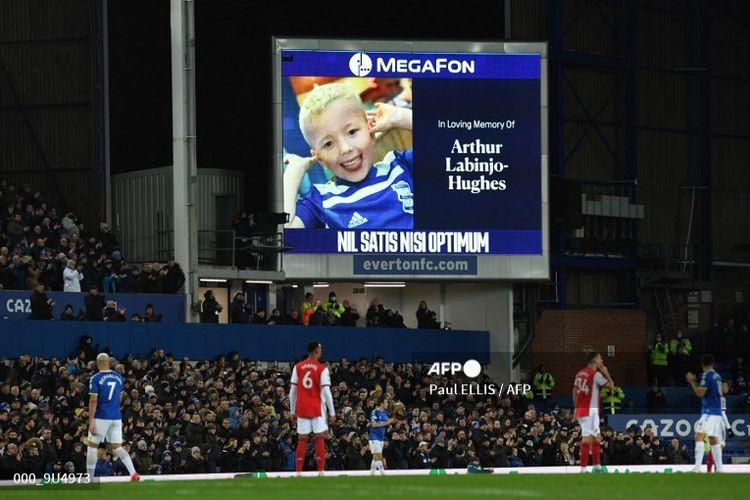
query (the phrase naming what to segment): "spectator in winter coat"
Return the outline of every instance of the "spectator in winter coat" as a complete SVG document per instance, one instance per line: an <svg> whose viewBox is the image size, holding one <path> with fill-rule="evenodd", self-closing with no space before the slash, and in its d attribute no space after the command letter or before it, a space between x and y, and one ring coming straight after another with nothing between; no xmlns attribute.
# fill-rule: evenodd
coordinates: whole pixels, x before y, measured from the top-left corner
<svg viewBox="0 0 750 500"><path fill-rule="evenodd" d="M66 266L63 271L63 277L64 285L63 292L72 292L81 293L81 282L84 278L83 274L77 269L77 262L73 259L68 259Z"/></svg>
<svg viewBox="0 0 750 500"><path fill-rule="evenodd" d="M156 313L155 312L153 304L148 303L146 307L142 320L144 322L161 322L162 316Z"/></svg>
<svg viewBox="0 0 750 500"><path fill-rule="evenodd" d="M13 442L7 443L7 445L2 456L0 456L0 479L10 480L13 479L15 473L19 473L24 472L22 461L22 452L20 452L17 444Z"/></svg>
<svg viewBox="0 0 750 500"><path fill-rule="evenodd" d="M139 473L144 474L150 474L154 464L152 454L148 451L148 446L145 440L138 441L136 449L134 453L134 460L137 464L136 468Z"/></svg>
<svg viewBox="0 0 750 500"><path fill-rule="evenodd" d="M80 236L80 230L75 221L75 215L71 212L67 212L61 221L62 228L65 234L71 236L75 234Z"/></svg>
<svg viewBox="0 0 750 500"><path fill-rule="evenodd" d="M178 293L183 286L185 281L185 276L179 265L172 259L170 259L164 272L162 283L163 293L173 294Z"/></svg>
<svg viewBox="0 0 750 500"><path fill-rule="evenodd" d="M244 294L237 292L230 306L230 323L246 324L250 324L250 314L251 308L245 302Z"/></svg>
<svg viewBox="0 0 750 500"><path fill-rule="evenodd" d="M141 270L134 265L130 267L122 266L121 271L124 276L122 281L123 285L122 286L126 293L143 293L142 283L140 278L141 276Z"/></svg>
<svg viewBox="0 0 750 500"><path fill-rule="evenodd" d="M24 233L21 214L16 213L11 220L7 223L6 230L6 234L9 241L9 247L11 249L21 242L24 238Z"/></svg>
<svg viewBox="0 0 750 500"><path fill-rule="evenodd" d="M109 456L105 449L100 448L97 452L98 458L95 467L95 471L94 475L98 477L110 476L114 476L114 468Z"/></svg>
<svg viewBox="0 0 750 500"><path fill-rule="evenodd" d="M70 304L65 305L65 309L61 315L59 319L62 321L73 321L78 319L75 314L73 306Z"/></svg>
<svg viewBox="0 0 750 500"><path fill-rule="evenodd" d="M223 309L216 299L213 290L207 290L204 294L204 299L201 305L201 310L200 319L201 323L219 323L219 314Z"/></svg>
<svg viewBox="0 0 750 500"><path fill-rule="evenodd" d="M440 329L440 323L437 319L437 314L433 311L429 310L425 301L421 301L417 310L416 315L418 323L418 329Z"/></svg>
<svg viewBox="0 0 750 500"><path fill-rule="evenodd" d="M673 438L667 451L668 462L671 464L683 465L692 463L692 457L689 452L686 445L681 445L677 438Z"/></svg>
<svg viewBox="0 0 750 500"><path fill-rule="evenodd" d="M172 452L168 450L162 451L162 459L160 463L161 471L162 474L176 474L180 472L177 466L173 460Z"/></svg>
<svg viewBox="0 0 750 500"><path fill-rule="evenodd" d="M104 268L102 276L102 289L103 293L117 293L117 285L116 278L117 274L113 268L113 264L111 260L107 259L104 263Z"/></svg>
<svg viewBox="0 0 750 500"><path fill-rule="evenodd" d="M344 310L341 315L341 326L350 327L356 327L356 322L359 320L360 316L356 309L351 306L349 300L344 300L342 303Z"/></svg>
<svg viewBox="0 0 750 500"><path fill-rule="evenodd" d="M206 464L204 460L200 449L197 445L191 448L191 453L186 459L184 468L184 472L192 474L199 473L206 473Z"/></svg>
<svg viewBox="0 0 750 500"><path fill-rule="evenodd" d="M31 315L29 319L38 320L47 320L52 319L52 310L54 306L54 302L50 299L49 300L44 290L44 284L38 283L33 291L30 299Z"/></svg>
<svg viewBox="0 0 750 500"><path fill-rule="evenodd" d="M24 263L20 255L12 255L11 263L8 267L13 285L10 289L19 290L27 290L28 265Z"/></svg>
<svg viewBox="0 0 750 500"><path fill-rule="evenodd" d="M103 312L103 320L110 322L123 322L127 321L126 316L126 312L124 308L117 308L116 301L110 300L106 301L106 305Z"/></svg>
<svg viewBox="0 0 750 500"><path fill-rule="evenodd" d="M105 296L99 293L97 285L92 285L89 292L84 300L85 304L85 321L104 321L103 311L106 303Z"/></svg>
<svg viewBox="0 0 750 500"><path fill-rule="evenodd" d="M652 385L651 390L647 393L646 398L646 403L647 409L649 413L656 413L660 411L666 404L666 398L660 389L657 385Z"/></svg>

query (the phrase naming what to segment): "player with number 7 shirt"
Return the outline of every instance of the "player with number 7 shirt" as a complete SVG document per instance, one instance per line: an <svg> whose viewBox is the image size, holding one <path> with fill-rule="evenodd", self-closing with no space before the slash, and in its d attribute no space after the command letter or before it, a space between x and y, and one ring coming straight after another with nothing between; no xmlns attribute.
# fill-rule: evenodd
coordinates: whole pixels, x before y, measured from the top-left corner
<svg viewBox="0 0 750 500"><path fill-rule="evenodd" d="M86 464L89 477L93 478L96 467L98 447L101 442L106 439L109 447L126 467L133 481L140 481L140 476L136 471L131 458L126 450L122 448L122 420L120 407L122 398L123 380L121 374L110 368L110 356L105 353L99 353L96 358L98 372L91 376L89 383L88 430Z"/></svg>
<svg viewBox="0 0 750 500"><path fill-rule="evenodd" d="M312 432L318 472L321 476L325 468L326 456L325 439L328 428L326 416L326 411L332 424L335 420L335 413L332 394L329 387L331 383L329 370L320 360L322 353L322 345L316 341L311 341L307 347L308 357L294 365L291 375L290 400L290 410L297 423L298 441L296 452L295 468L298 475L302 470L304 465L309 436Z"/></svg>
<svg viewBox="0 0 750 500"><path fill-rule="evenodd" d="M580 447L580 458L581 472L587 472L590 452L593 457L593 471L598 473L601 469L601 442L599 408L599 392L601 387L614 388L614 382L608 370L603 364L602 356L597 352L588 352L586 358L588 365L577 373L575 378L572 396L575 407L575 417L581 426L582 441Z"/></svg>

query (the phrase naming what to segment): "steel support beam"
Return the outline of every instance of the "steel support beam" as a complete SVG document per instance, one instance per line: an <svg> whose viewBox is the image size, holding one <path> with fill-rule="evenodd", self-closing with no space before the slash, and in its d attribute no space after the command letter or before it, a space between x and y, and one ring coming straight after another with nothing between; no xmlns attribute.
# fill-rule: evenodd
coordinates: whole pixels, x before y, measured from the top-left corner
<svg viewBox="0 0 750 500"><path fill-rule="evenodd" d="M698 164L700 183L706 188L700 195L700 228L701 232L699 277L701 281L710 281L713 258L713 236L712 203L713 189L711 161L711 122L710 100L711 88L710 59L710 32L711 14L710 3L702 0L695 0L696 7L697 55L697 66L707 69L698 74Z"/></svg>
<svg viewBox="0 0 750 500"><path fill-rule="evenodd" d="M192 305L198 301L198 264L197 211L196 205L198 180L196 158L195 81L195 54L194 5L192 0L170 0L171 16L171 59L172 93L173 159L173 216L175 260L179 263L186 275L185 290L186 296L186 320L193 323L197 318Z"/></svg>
<svg viewBox="0 0 750 500"><path fill-rule="evenodd" d="M614 19L605 12L599 0L589 0L580 4L566 24L563 13L565 2L560 0L547 0L548 35L550 42L550 127L551 175L565 179L568 163L574 160L576 149L593 133L600 139L624 178L622 182L637 183L637 158L636 109L637 104L635 72L636 68L635 53L635 0L622 0L618 17ZM598 121L604 109L614 96L614 88L610 90L600 107L595 109L587 104L567 76L567 69L585 69L613 74L624 81L624 101L622 121L622 142L625 152L619 155L614 146L606 138L600 127L603 123ZM577 23L584 22L583 13L595 9L614 34L619 27L621 34L616 37L616 54L607 55L570 50L565 48L565 38ZM567 307L567 280L569 268L597 269L636 273L635 251L627 253L632 257L615 259L564 256L564 237L560 235L558 254L552 256L551 265L558 270L559 307ZM585 114L585 130L571 145L569 150L565 138L565 125L567 120L565 114L565 101L568 95L572 96ZM636 281L634 273L625 283L624 296L633 296L637 304Z"/></svg>

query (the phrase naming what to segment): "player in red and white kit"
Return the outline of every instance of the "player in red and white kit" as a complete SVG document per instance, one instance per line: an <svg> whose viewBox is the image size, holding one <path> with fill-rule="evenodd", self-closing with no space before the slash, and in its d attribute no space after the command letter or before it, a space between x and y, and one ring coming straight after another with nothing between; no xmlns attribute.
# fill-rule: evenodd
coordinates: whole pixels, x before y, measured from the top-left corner
<svg viewBox="0 0 750 500"><path fill-rule="evenodd" d="M614 388L614 382L608 370L603 364L602 356L597 352L589 352L586 358L589 365L577 373L572 394L575 410L575 417L581 425L582 440L580 447L580 463L582 473L587 470L590 452L593 456L593 465L595 473L600 470L601 460L601 440L599 420L599 391L601 387Z"/></svg>
<svg viewBox="0 0 750 500"><path fill-rule="evenodd" d="M310 433L313 433L313 437L318 470L321 475L326 463L325 434L328 430L326 411L332 424L335 420L335 413L332 394L330 390L330 376L328 368L319 361L322 353L322 346L318 341L309 342L307 347L308 357L294 365L291 376L290 401L290 410L297 422L298 442L296 450L296 472L302 472Z"/></svg>

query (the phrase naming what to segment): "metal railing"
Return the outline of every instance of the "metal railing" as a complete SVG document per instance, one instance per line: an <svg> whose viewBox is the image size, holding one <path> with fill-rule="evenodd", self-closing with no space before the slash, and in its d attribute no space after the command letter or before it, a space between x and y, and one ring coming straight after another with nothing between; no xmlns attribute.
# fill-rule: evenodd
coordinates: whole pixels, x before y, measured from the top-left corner
<svg viewBox="0 0 750 500"><path fill-rule="evenodd" d="M240 269L249 269L275 271L278 267L277 263L284 250L283 245L282 233L266 234L252 234L245 236L237 236L235 230L198 230L198 263L202 265L209 265L230 267ZM173 241L173 231L169 230L156 231L156 260L163 261L172 256L174 251Z"/></svg>
<svg viewBox="0 0 750 500"><path fill-rule="evenodd" d="M654 269L660 269L666 272L673 272L692 273L696 265L699 261L699 249L698 245L686 245L651 243L640 243L638 246L638 257L642 267L650 267Z"/></svg>

